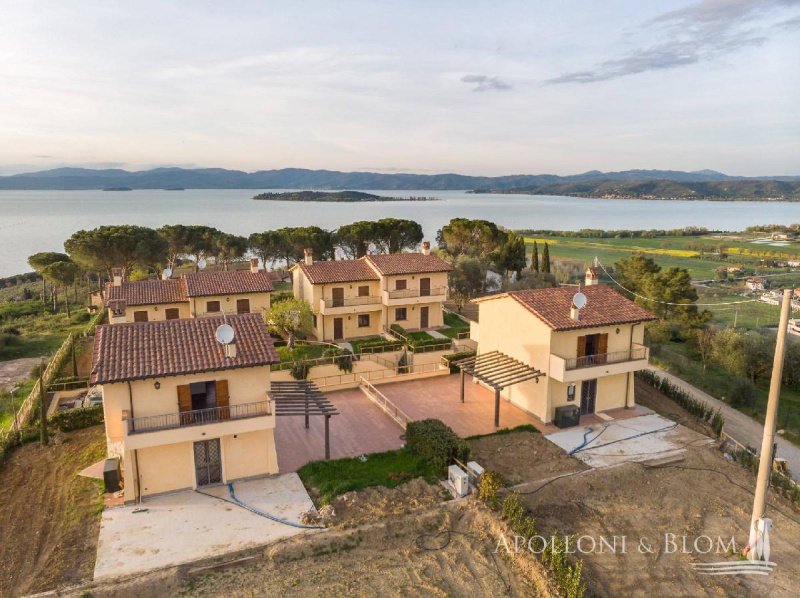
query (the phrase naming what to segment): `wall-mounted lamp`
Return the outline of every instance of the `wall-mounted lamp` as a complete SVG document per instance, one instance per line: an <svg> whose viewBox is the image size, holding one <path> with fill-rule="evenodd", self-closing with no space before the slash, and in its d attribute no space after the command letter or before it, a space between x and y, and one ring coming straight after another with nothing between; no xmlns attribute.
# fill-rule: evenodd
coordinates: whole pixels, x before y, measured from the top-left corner
<svg viewBox="0 0 800 598"><path fill-rule="evenodd" d="M157 380L154 384L154 388L157 390L159 390L161 386L160 382L158 381Z"/></svg>
<svg viewBox="0 0 800 598"><path fill-rule="evenodd" d="M573 382L567 386L567 400L570 401L575 401L576 386Z"/></svg>

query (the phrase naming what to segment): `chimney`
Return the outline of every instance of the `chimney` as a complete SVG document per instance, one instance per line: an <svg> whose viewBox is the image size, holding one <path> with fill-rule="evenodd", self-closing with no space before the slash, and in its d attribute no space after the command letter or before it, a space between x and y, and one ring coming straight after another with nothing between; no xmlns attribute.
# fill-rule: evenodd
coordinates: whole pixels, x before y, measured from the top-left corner
<svg viewBox="0 0 800 598"><path fill-rule="evenodd" d="M586 269L585 276L585 285L590 286L599 285L599 275L596 267L592 266Z"/></svg>
<svg viewBox="0 0 800 598"><path fill-rule="evenodd" d="M251 273L255 273L254 274L259 272L259 261L257 257L253 257L249 259L250 265L250 269Z"/></svg>
<svg viewBox="0 0 800 598"><path fill-rule="evenodd" d="M313 264L314 260L313 259L313 249L311 248L304 248L305 264L309 266Z"/></svg>
<svg viewBox="0 0 800 598"><path fill-rule="evenodd" d="M112 268L111 272L112 276L113 284L114 287L120 287L122 283L123 279L123 268Z"/></svg>
<svg viewBox="0 0 800 598"><path fill-rule="evenodd" d="M570 318L575 321L579 321L580 319L580 310L572 304L570 311Z"/></svg>
<svg viewBox="0 0 800 598"><path fill-rule="evenodd" d="M235 342L231 342L231 343L224 345L225 351L225 356L228 358L235 358L237 355L237 348Z"/></svg>
<svg viewBox="0 0 800 598"><path fill-rule="evenodd" d="M421 253L424 255L430 255L431 248L430 244L431 243L427 241L423 241L421 244Z"/></svg>

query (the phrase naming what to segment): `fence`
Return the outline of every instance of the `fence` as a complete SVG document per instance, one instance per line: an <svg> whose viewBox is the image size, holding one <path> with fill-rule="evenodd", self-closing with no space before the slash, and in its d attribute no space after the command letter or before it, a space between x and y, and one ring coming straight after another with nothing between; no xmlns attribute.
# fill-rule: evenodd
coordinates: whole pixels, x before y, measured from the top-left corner
<svg viewBox="0 0 800 598"><path fill-rule="evenodd" d="M723 430L720 434L721 444L722 449L725 450L726 443L733 446L733 450L727 452L736 455L747 455L748 462L753 463L753 469L757 471L758 459L757 453L749 447L743 444ZM800 494L800 485L787 474L773 467L771 479L774 485L777 480L779 486L796 496Z"/></svg>
<svg viewBox="0 0 800 598"><path fill-rule="evenodd" d="M408 423L413 420L399 408L372 384L362 376L360 380L359 386L364 394L385 412L405 430Z"/></svg>
<svg viewBox="0 0 800 598"><path fill-rule="evenodd" d="M408 376L423 374L449 373L449 368L445 368L438 362L428 363L408 366L392 369L384 369L355 373L345 373L308 378L320 387L333 387L348 384L357 385L361 379L365 379L370 382L375 381L399 381Z"/></svg>

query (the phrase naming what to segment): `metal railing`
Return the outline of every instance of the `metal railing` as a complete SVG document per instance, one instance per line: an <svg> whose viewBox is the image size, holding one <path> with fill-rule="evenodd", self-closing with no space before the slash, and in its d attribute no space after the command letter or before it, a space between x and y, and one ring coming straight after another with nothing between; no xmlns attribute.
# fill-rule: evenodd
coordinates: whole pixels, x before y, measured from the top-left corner
<svg viewBox="0 0 800 598"><path fill-rule="evenodd" d="M372 305L381 303L381 298L378 296L356 296L358 297L340 298L342 299L326 298L322 299L325 308L347 307L352 306Z"/></svg>
<svg viewBox="0 0 800 598"><path fill-rule="evenodd" d="M373 385L363 377L361 377L359 386L363 393L373 402L377 405L405 430L408 423L413 420Z"/></svg>
<svg viewBox="0 0 800 598"><path fill-rule="evenodd" d="M173 429L189 426L208 424L226 421L272 415L271 400L258 402L188 411L152 416L136 417L127 419L128 433L133 434Z"/></svg>
<svg viewBox="0 0 800 598"><path fill-rule="evenodd" d="M601 365L617 363L645 359L647 358L647 347L641 346L626 350L614 352L591 355L587 355L582 357L565 358L565 369L570 370Z"/></svg>
<svg viewBox="0 0 800 598"><path fill-rule="evenodd" d="M406 376L415 374L439 372L449 372L449 368L444 367L438 362L406 366L398 366L393 369L384 369L361 372L345 373L325 376L311 377L307 378L321 387L332 386L338 386L344 384L358 383L360 378L363 378L370 381L379 380L401 380Z"/></svg>
<svg viewBox="0 0 800 598"><path fill-rule="evenodd" d="M418 289L396 289L387 291L388 297L392 299L412 298L430 296L441 296L446 295L446 287L442 286L437 287L433 287L425 291Z"/></svg>

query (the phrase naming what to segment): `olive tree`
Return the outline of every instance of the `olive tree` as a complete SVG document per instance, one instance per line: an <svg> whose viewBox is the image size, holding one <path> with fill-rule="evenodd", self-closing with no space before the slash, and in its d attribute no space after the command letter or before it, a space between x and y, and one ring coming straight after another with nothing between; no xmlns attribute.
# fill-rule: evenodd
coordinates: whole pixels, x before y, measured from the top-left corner
<svg viewBox="0 0 800 598"><path fill-rule="evenodd" d="M295 337L308 335L313 329L313 316L310 306L303 299L289 298L272 305L265 317L268 326L270 330L287 338L287 348L291 350L295 347Z"/></svg>

